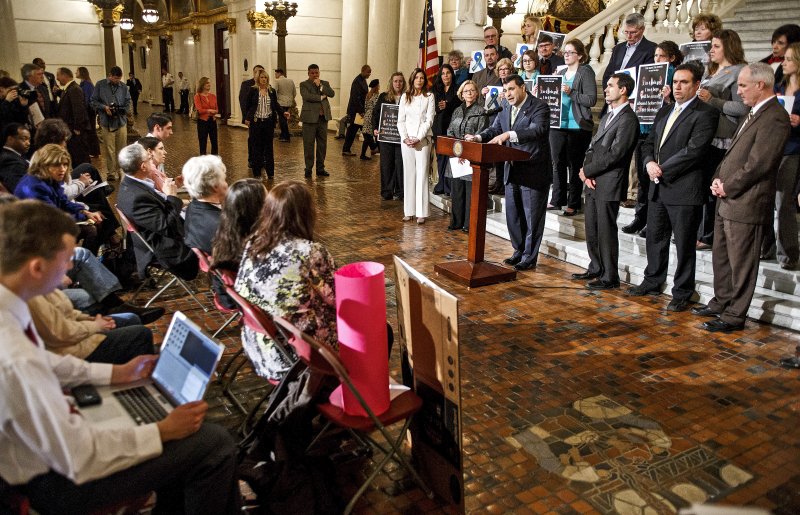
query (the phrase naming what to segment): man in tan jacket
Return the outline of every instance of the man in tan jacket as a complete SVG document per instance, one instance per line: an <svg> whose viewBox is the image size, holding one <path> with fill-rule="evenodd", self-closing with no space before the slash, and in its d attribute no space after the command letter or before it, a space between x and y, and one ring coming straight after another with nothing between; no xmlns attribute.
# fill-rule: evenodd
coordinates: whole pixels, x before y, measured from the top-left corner
<svg viewBox="0 0 800 515"><path fill-rule="evenodd" d="M66 294L59 290L55 290L47 294L36 296L27 302L36 329L49 351L62 355L68 354L91 362L123 364L140 355L153 354L153 337L150 329L143 326L136 315L130 314L115 315L110 317L99 315L93 317L75 309Z"/></svg>
<svg viewBox="0 0 800 515"><path fill-rule="evenodd" d="M773 94L774 75L770 66L763 63L755 63L742 68L738 78L738 94L751 109L738 128L712 182L711 191L717 198L717 213L713 249L714 297L706 307L693 308L695 315L716 317L702 325L704 329L713 332L729 332L743 329L747 313L754 294L759 267L760 248L766 225L773 223L777 172L790 131L789 116Z"/></svg>

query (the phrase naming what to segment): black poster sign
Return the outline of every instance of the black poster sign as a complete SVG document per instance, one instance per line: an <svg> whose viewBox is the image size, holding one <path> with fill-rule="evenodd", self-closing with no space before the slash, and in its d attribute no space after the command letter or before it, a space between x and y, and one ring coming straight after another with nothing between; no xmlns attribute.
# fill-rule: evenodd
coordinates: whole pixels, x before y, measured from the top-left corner
<svg viewBox="0 0 800 515"><path fill-rule="evenodd" d="M708 54L711 47L711 41L701 41L699 42L692 42L681 44L679 47L684 56L684 62L693 61L700 61L703 65L707 65L709 61L709 56Z"/></svg>
<svg viewBox="0 0 800 515"><path fill-rule="evenodd" d="M537 79L537 84L538 98L546 102L550 109L550 128L560 128L561 124L562 94L561 90L563 81L563 76L559 75L540 75Z"/></svg>
<svg viewBox="0 0 800 515"><path fill-rule="evenodd" d="M634 106L634 110L642 124L652 124L656 114L663 104L662 88L666 85L666 81L669 63L655 63L651 64L640 65L638 70L636 99Z"/></svg>
<svg viewBox="0 0 800 515"><path fill-rule="evenodd" d="M378 129L379 133L377 140L378 142L401 144L401 138L397 126L399 109L399 105L393 104L382 104L379 119Z"/></svg>

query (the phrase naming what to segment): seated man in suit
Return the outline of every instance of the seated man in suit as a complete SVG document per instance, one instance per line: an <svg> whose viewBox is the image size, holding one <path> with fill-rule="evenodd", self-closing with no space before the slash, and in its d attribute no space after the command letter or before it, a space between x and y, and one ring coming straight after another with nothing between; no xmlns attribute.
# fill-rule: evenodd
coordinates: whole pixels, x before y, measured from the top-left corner
<svg viewBox="0 0 800 515"><path fill-rule="evenodd" d="M648 262L643 283L628 290L628 294L638 296L658 293L667 276L670 245L670 235L674 233L677 261L671 300L667 307L667 311L684 311L695 289L696 235L706 194L703 184L703 173L707 148L713 139L719 118L719 111L696 98L702 76L700 68L692 64L682 64L675 69L672 87L676 103L663 106L657 113L650 132L642 147L643 163L652 183L649 188L646 245Z"/></svg>
<svg viewBox="0 0 800 515"><path fill-rule="evenodd" d="M2 135L2 140L4 144L2 151L0 151L0 183L10 192L14 191L20 179L26 175L29 165L28 161L22 157L28 152L31 142L31 136L29 130L23 125L16 123L10 123L5 128Z"/></svg>
<svg viewBox="0 0 800 515"><path fill-rule="evenodd" d="M78 228L69 216L57 208L36 201L19 201L0 206L0 331L3 335L3 351L0 356L0 484L12 486L28 498L37 513L106 513L101 509L157 491L157 513L239 513L239 495L236 474L236 444L222 427L202 423L208 406L203 400L178 406L161 421L127 428L104 428L86 420L63 394L61 388L85 384L120 384L143 379L151 374L157 356L139 356L123 365L92 363L70 356L59 356L46 350L37 331L26 303L35 297L53 292L71 266ZM0 511L6 512L6 495L0 495Z"/></svg>
<svg viewBox="0 0 800 515"><path fill-rule="evenodd" d="M590 289L607 289L619 287L618 261L619 251L617 226L616 222L620 204L626 194L629 163L636 146L640 127L637 116L630 107L628 99L635 86L635 80L627 74L618 73L611 76L604 91L609 110L601 120L596 134L592 139L579 175L585 186L586 205L585 209L586 241L591 260L587 272L572 275L573 279L598 279L585 285Z"/></svg>
<svg viewBox="0 0 800 515"><path fill-rule="evenodd" d="M498 114L491 126L477 135L466 135L465 140L510 146L531 153L528 161L505 162L504 176L507 226L514 251L512 256L503 261L518 270L535 269L544 229L547 199L552 178L549 138L550 110L545 102L526 93L524 81L519 75L511 74L504 81L505 93L504 110Z"/></svg>
<svg viewBox="0 0 800 515"><path fill-rule="evenodd" d="M176 196L177 186L171 178L166 179L162 187L163 193L156 190L149 176L148 160L149 156L145 148L136 143L123 148L119 155L119 164L126 176L120 185L117 201L119 209L128 217L155 252L155 256L135 237L134 247L139 275L144 278L147 265L155 258L162 265L177 276L185 280L192 280L197 276L199 268L197 257L184 242L184 224L180 214L184 203Z"/></svg>

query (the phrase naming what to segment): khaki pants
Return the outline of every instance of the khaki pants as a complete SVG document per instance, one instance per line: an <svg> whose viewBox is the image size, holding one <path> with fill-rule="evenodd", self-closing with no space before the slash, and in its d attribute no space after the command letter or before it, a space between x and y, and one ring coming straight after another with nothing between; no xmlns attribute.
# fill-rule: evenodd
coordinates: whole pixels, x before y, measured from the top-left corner
<svg viewBox="0 0 800 515"><path fill-rule="evenodd" d="M113 132L102 126L100 128L100 135L102 142L102 153L106 166L107 176L115 176L119 170L118 159L118 152L127 145L127 125Z"/></svg>

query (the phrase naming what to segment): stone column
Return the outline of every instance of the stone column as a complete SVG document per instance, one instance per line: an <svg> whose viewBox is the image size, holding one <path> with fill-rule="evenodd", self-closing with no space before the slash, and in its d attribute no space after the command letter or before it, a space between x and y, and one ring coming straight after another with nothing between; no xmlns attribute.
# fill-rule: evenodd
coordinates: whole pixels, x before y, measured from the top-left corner
<svg viewBox="0 0 800 515"><path fill-rule="evenodd" d="M367 50L368 42L366 21L368 17L369 7L369 0L348 0L342 3L342 28L341 63L339 113L339 118L345 114L350 95L350 86L355 76L359 74L363 65L367 64Z"/></svg>
<svg viewBox="0 0 800 515"><path fill-rule="evenodd" d="M420 31L422 24L422 17L424 12L425 0L400 0L400 6L398 54L397 69L403 72L407 76L417 66L419 54L419 41Z"/></svg>
<svg viewBox="0 0 800 515"><path fill-rule="evenodd" d="M372 77L381 80L381 90L385 90L388 81L391 74L397 71L398 43L399 27L396 21L399 15L400 0L370 0L369 11L369 23L367 63L372 67Z"/></svg>
<svg viewBox="0 0 800 515"><path fill-rule="evenodd" d="M0 20L0 46L3 50L0 54L0 68L7 71L15 78L19 77L20 61L13 9L13 2L10 0L0 0L0 12L4 13Z"/></svg>
<svg viewBox="0 0 800 515"><path fill-rule="evenodd" d="M453 32L451 38L454 49L462 51L468 57L473 50L482 49L484 45L483 35L483 31L487 18L487 7L486 2L475 0L459 0L458 11L458 19L459 23Z"/></svg>

